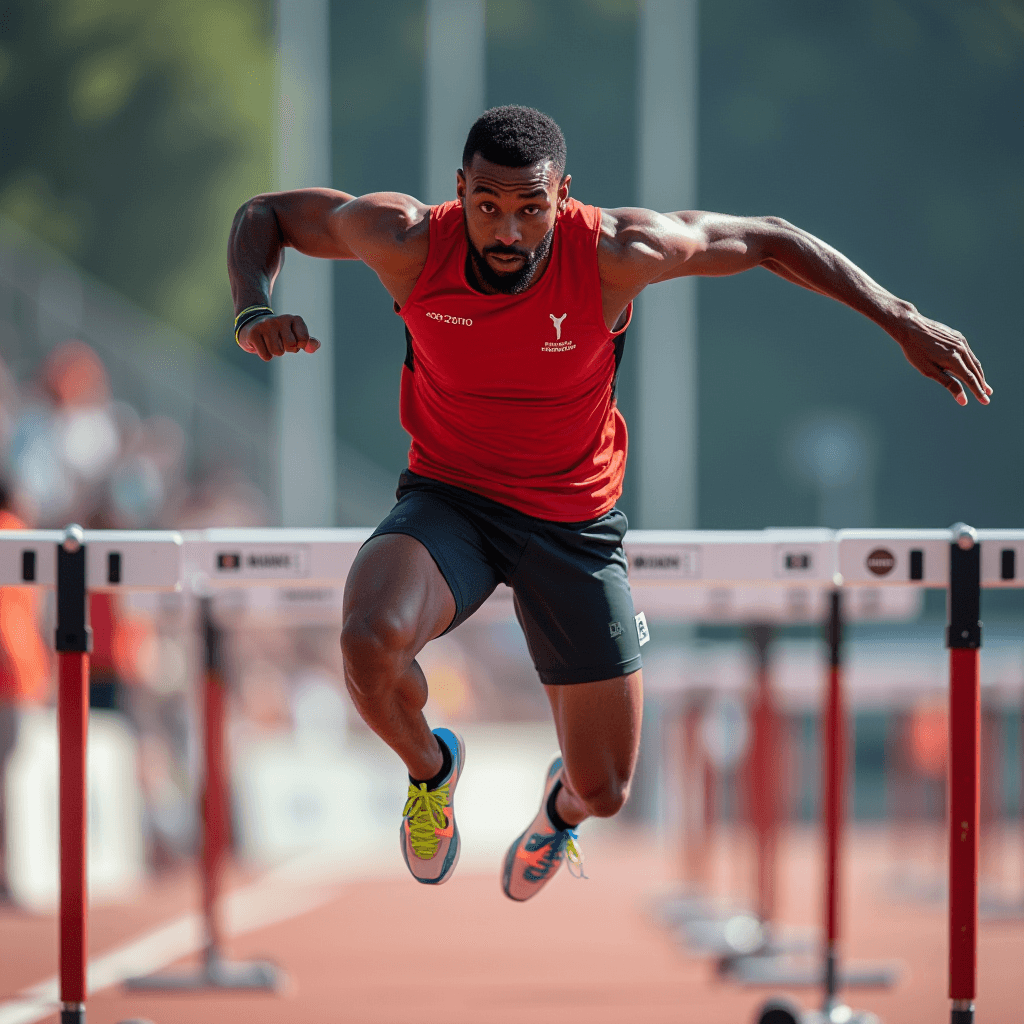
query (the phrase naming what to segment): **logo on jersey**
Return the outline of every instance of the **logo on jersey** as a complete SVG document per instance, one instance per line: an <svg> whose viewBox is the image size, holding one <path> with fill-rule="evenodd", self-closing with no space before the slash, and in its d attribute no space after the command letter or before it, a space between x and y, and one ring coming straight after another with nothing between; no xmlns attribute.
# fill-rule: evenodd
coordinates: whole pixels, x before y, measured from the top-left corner
<svg viewBox="0 0 1024 1024"><path fill-rule="evenodd" d="M453 324L463 326L473 326L473 320L469 318L465 318L431 311L427 311L425 315L430 319L447 324Z"/></svg>
<svg viewBox="0 0 1024 1024"><path fill-rule="evenodd" d="M547 352L552 353L572 351L576 346L575 342L568 340L562 340L561 335L562 325L568 315L564 312L560 317L556 317L553 313L548 315L551 320L556 333L556 337L554 341L547 341L542 343L542 352Z"/></svg>

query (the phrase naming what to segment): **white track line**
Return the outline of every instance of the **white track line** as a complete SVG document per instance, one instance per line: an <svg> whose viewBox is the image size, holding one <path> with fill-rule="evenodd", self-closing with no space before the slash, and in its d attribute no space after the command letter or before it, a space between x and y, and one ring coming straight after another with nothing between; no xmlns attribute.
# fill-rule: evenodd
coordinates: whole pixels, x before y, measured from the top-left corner
<svg viewBox="0 0 1024 1024"><path fill-rule="evenodd" d="M323 884L341 873L350 878L372 873L365 870L368 865L357 865L322 861L320 869L311 873L321 884L315 886L286 884L301 874L300 863L283 865L258 881L227 895L223 901L224 928L228 935L239 935L305 914L325 904L337 893L337 885ZM203 941L201 916L194 912L184 915L90 961L88 966L87 985L89 994L117 985L129 978L157 971L201 949ZM59 1010L59 981L55 976L22 991L18 998L0 1003L0 1024L33 1024Z"/></svg>

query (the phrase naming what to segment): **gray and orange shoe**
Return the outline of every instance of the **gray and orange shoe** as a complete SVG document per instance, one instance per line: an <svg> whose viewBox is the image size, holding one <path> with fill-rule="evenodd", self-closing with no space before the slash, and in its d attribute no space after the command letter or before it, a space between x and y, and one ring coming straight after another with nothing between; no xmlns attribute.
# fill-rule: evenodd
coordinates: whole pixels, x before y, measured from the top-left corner
<svg viewBox="0 0 1024 1024"><path fill-rule="evenodd" d="M446 778L435 789L428 789L426 783L410 783L400 831L401 850L407 866L415 879L424 884L441 884L451 876L457 864L460 853L460 839L453 808L454 791L462 773L465 759L465 744L460 736L448 729L440 728L432 731L450 751L452 766Z"/></svg>
<svg viewBox="0 0 1024 1024"><path fill-rule="evenodd" d="M585 878L583 871L583 859L575 829L559 829L552 823L547 810L551 793L560 782L563 763L561 756L554 758L547 772L543 795L538 813L527 829L509 847L504 861L502 888L506 896L515 901L526 901L536 894L556 874L564 860L568 860L570 873L579 878Z"/></svg>

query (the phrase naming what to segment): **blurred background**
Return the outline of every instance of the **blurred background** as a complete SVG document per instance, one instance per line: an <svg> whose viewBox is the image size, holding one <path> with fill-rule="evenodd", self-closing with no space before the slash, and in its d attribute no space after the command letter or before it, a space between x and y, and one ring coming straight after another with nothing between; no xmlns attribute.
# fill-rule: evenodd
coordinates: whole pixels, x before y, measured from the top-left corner
<svg viewBox="0 0 1024 1024"><path fill-rule="evenodd" d="M882 330L850 310L761 271L645 296L628 339L618 392L633 448L621 505L634 526L707 528L1020 526L1024 496L1024 4L1017 0L864 0L831 6L796 0L718 0L701 4L596 0L358 3L353 0L3 0L0 12L0 527L187 528L211 526L372 525L388 510L409 443L397 416L405 334L379 281L359 263L308 265L289 254L274 305L305 316L326 349L285 369L236 349L224 253L233 212L253 194L303 184L407 192L432 202L453 198L463 136L485 106L522 102L554 116L566 134L573 195L596 206L652 205L780 216L830 242L891 291L966 335L996 390L991 407L957 407L945 390L916 374ZM238 851L261 864L337 836L331 779L358 778L388 824L397 798L373 775L401 783L401 768L359 724L340 685L335 606L341 594L324 596L320 618L267 621L226 610ZM196 841L195 617L183 601L93 598L95 722L106 728L111 778L133 777L132 794L106 790L131 841L110 841L110 892L188 863ZM918 827L937 837L944 826L943 595L928 594L897 623L868 620L851 627L851 813L861 822L900 826L884 856L888 872L926 897L941 876L941 841L906 841ZM643 769L625 818L701 844L683 791L698 762L680 753L698 744L722 774L708 827L743 827L741 766L758 661L745 622L654 626ZM472 621L425 654L434 718L480 729L495 771L514 771L515 749L548 749L547 707L514 622ZM986 595L986 811L1010 836L988 862L998 897L1024 893L1020 848L1024 596L1015 591ZM52 599L0 591L0 759L9 765L6 804L33 807L53 711ZM818 816L819 628L784 617L775 626L772 662L786 747L785 822L808 826ZM12 840L8 814L5 898L39 910L53 895L51 875L32 872L36 838ZM316 417L311 472L288 438L303 415ZM319 742L332 744L338 775L314 777ZM277 787L279 816L258 817ZM692 716L707 717L701 747Z"/></svg>

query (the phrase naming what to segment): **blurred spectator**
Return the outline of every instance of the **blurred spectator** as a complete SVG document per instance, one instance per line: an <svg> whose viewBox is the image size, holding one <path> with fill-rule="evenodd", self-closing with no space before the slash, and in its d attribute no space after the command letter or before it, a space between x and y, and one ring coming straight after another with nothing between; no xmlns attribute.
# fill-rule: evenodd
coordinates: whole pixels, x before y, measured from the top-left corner
<svg viewBox="0 0 1024 1024"><path fill-rule="evenodd" d="M5 389L6 375L0 371L0 450L22 500L38 511L34 517L44 526L62 526L73 520L94 528L151 528L162 522L169 507L190 504L193 498L184 478L185 434L179 424L162 415L144 419L127 403L114 400L105 366L91 347L80 340L70 340L56 347L45 360L36 379L19 393L13 384ZM246 505L263 507L262 495L242 500ZM220 502L204 498L215 516Z"/></svg>
<svg viewBox="0 0 1024 1024"><path fill-rule="evenodd" d="M5 897L7 888L4 861L6 846L5 836L6 818L5 802L7 761L16 744L20 711L24 706L46 701L50 690L51 670L49 654L40 634L38 614L39 595L35 588L21 587L0 587L0 901ZM26 525L12 510L12 495L6 484L0 479L0 530L25 529Z"/></svg>
<svg viewBox="0 0 1024 1024"><path fill-rule="evenodd" d="M120 451L120 440L112 405L107 374L96 353L82 341L70 340L57 347L44 362L36 391L27 398L14 425L9 461L19 486L38 507L40 520L50 524L65 523L75 511L86 513L77 517L85 521L101 499L105 476Z"/></svg>

